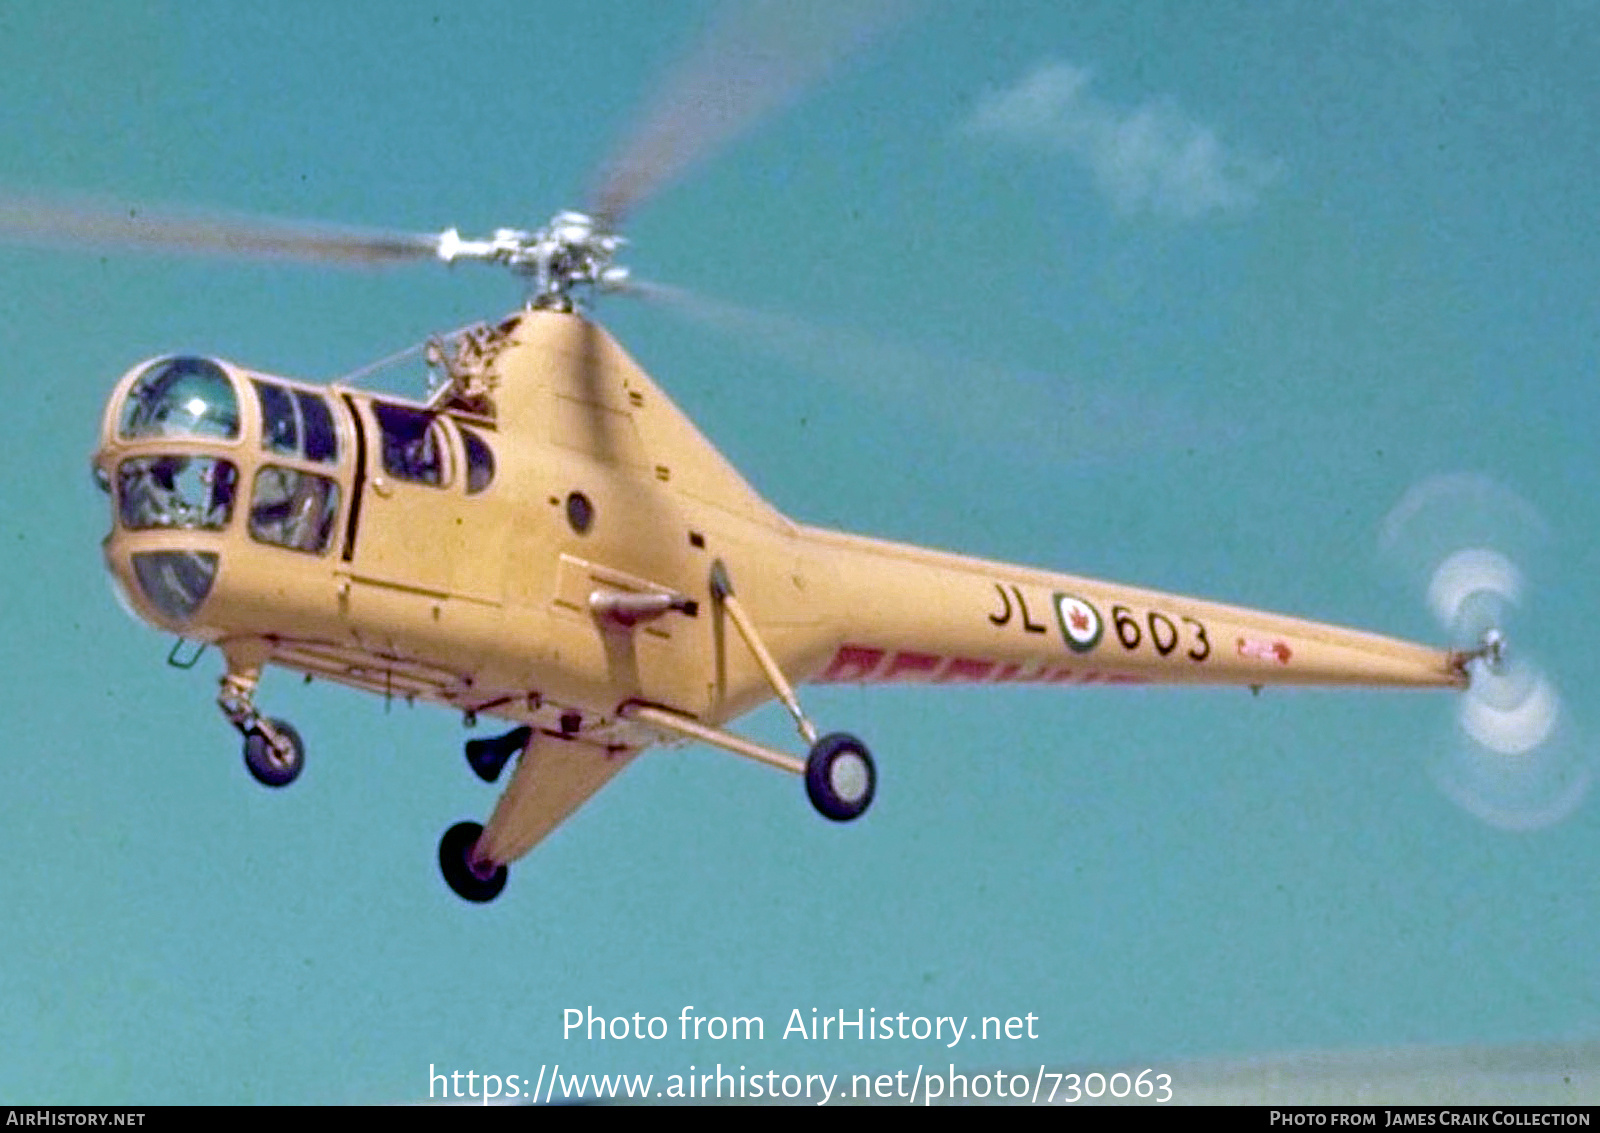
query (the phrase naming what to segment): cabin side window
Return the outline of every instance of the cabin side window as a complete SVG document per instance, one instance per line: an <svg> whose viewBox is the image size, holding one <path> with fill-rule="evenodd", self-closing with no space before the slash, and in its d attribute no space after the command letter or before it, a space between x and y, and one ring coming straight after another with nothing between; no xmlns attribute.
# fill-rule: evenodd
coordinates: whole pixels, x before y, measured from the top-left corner
<svg viewBox="0 0 1600 1133"><path fill-rule="evenodd" d="M495 472L495 464L492 450L488 444L474 432L464 427L458 426L462 438L467 464L467 481L466 490L468 494L475 494L483 491L489 487L493 480Z"/></svg>
<svg viewBox="0 0 1600 1133"><path fill-rule="evenodd" d="M324 553L330 544L340 504L338 484L330 478L289 468L268 465L257 471L249 517L249 533L259 542L317 554Z"/></svg>
<svg viewBox="0 0 1600 1133"><path fill-rule="evenodd" d="M323 399L315 394L288 388L260 380L254 380L262 415L262 445L268 452L320 463L335 463L338 458L337 432L331 412Z"/></svg>
<svg viewBox="0 0 1600 1133"><path fill-rule="evenodd" d="M385 471L397 479L434 486L443 486L447 481L446 445L444 432L434 415L424 411L374 403L372 409L381 431L382 464Z"/></svg>

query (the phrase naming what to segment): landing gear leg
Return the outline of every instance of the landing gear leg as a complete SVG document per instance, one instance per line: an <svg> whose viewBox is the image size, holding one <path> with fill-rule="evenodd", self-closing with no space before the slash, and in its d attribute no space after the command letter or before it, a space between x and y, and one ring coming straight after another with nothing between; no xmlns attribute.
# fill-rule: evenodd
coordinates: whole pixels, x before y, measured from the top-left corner
<svg viewBox="0 0 1600 1133"><path fill-rule="evenodd" d="M710 581L711 594L745 642L773 690L789 712L809 750L804 769L808 797L821 815L842 823L859 817L869 808L875 794L876 774L871 754L859 738L840 732L821 737L802 709L793 690L734 593L724 564L719 560L713 565ZM742 754L752 754L766 762L775 762L766 755L752 752L749 745L722 744Z"/></svg>
<svg viewBox="0 0 1600 1133"><path fill-rule="evenodd" d="M253 698L259 679L259 668L231 670L222 678L217 701L219 708L243 738L243 756L249 773L263 785L276 788L286 786L297 778L303 769L305 756L304 743L296 730L285 721L262 717L255 709Z"/></svg>

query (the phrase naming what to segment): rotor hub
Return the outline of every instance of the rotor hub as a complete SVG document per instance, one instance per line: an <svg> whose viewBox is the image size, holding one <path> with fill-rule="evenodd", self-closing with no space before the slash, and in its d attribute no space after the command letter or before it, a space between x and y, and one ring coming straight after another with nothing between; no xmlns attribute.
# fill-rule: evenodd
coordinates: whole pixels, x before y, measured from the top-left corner
<svg viewBox="0 0 1600 1133"><path fill-rule="evenodd" d="M570 310L582 288L601 292L619 290L628 279L628 270L612 261L627 241L585 213L565 211L555 214L547 224L534 231L500 228L488 240L464 240L454 227L440 234L437 245L437 257L449 265L461 259L503 264L530 282L530 306L543 309Z"/></svg>
<svg viewBox="0 0 1600 1133"><path fill-rule="evenodd" d="M1482 667L1480 675L1495 677L1503 676L1509 671L1512 661L1507 640L1503 632L1497 627L1490 627L1484 631L1472 647L1454 650L1451 654L1452 665L1465 681L1470 682L1473 678L1473 662L1480 662Z"/></svg>
<svg viewBox="0 0 1600 1133"><path fill-rule="evenodd" d="M1507 643L1503 634L1498 628L1489 628L1483 635L1480 647L1480 654L1487 668L1494 673L1501 673L1505 670L1507 662Z"/></svg>

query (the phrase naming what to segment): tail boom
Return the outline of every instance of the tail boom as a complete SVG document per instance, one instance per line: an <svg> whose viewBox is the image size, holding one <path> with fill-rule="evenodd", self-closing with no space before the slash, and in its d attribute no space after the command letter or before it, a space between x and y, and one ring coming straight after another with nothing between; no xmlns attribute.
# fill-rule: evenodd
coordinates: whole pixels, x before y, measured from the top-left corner
<svg viewBox="0 0 1600 1133"><path fill-rule="evenodd" d="M802 536L833 563L835 650L807 675L814 681L842 683L1131 684L1276 685L1463 688L1467 680L1462 657L1456 653L1362 631L1198 599L808 528Z"/></svg>

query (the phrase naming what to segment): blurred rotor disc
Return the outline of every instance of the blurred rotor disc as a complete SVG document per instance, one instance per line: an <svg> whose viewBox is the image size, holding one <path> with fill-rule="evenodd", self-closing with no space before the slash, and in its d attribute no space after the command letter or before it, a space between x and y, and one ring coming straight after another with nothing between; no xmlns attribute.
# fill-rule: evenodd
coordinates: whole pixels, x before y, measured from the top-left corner
<svg viewBox="0 0 1600 1133"><path fill-rule="evenodd" d="M1501 557L1518 575L1536 561L1549 537L1548 527L1537 510L1512 491L1480 474L1458 473L1432 477L1412 487L1383 521L1380 531L1380 552L1386 564L1413 585L1428 589L1442 565L1463 551L1476 548Z"/></svg>
<svg viewBox="0 0 1600 1133"><path fill-rule="evenodd" d="M1481 475L1459 474L1430 478L1409 491L1381 525L1380 549L1385 561L1423 591L1427 605L1457 650L1489 649L1467 666L1472 683L1456 706L1456 730L1432 762L1431 774L1447 796L1472 814L1502 830L1527 831L1554 825L1577 810L1592 778L1589 763L1553 682L1534 661L1523 655L1508 627L1529 592L1525 568L1548 540L1548 529L1534 508L1511 491Z"/></svg>
<svg viewBox="0 0 1600 1133"><path fill-rule="evenodd" d="M0 241L42 247L122 247L171 253L245 259L278 259L367 268L437 257L438 235L205 213L168 207L156 209L105 200L27 197L0 190Z"/></svg>
<svg viewBox="0 0 1600 1133"><path fill-rule="evenodd" d="M1475 546L1456 552L1440 563L1430 579L1427 589L1428 604L1440 624L1450 635L1451 644L1459 648L1471 648L1481 643L1484 634L1492 630L1504 630L1507 619L1520 601L1523 585L1521 572L1511 561L1497 551Z"/></svg>
<svg viewBox="0 0 1600 1133"><path fill-rule="evenodd" d="M1469 812L1496 827L1512 831L1531 831L1553 825L1574 814L1586 795L1593 774L1550 680L1533 665L1518 661L1504 674L1474 672L1474 683L1458 707L1459 732L1433 762L1432 775L1446 795Z"/></svg>

